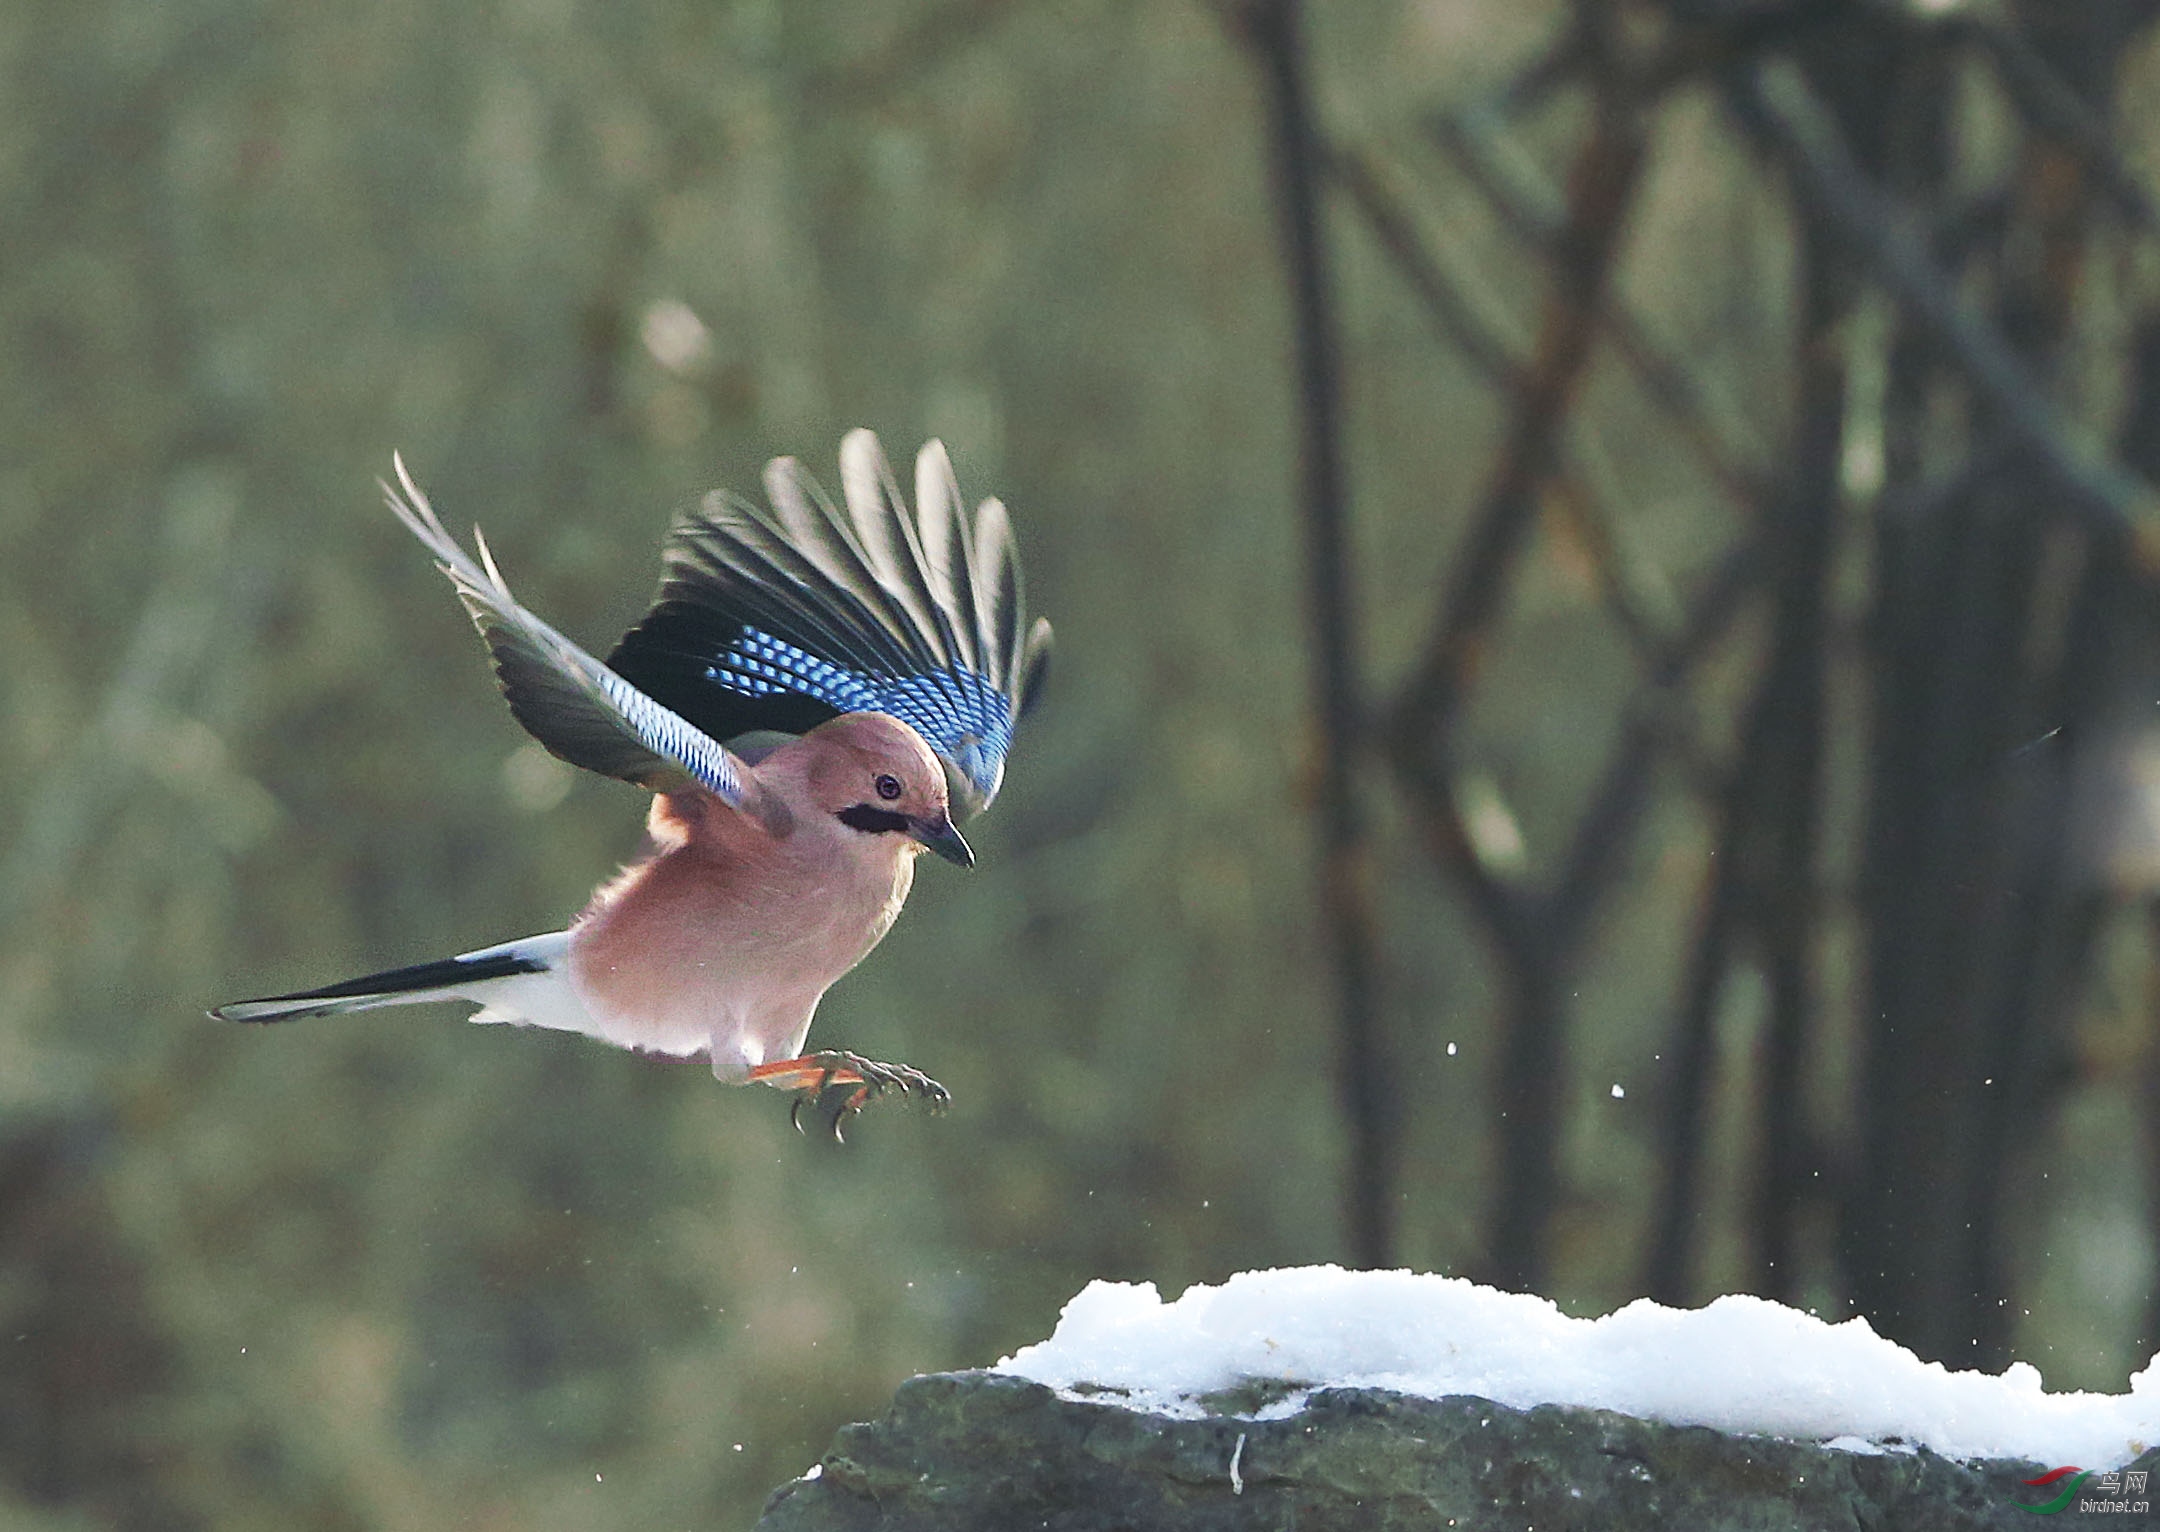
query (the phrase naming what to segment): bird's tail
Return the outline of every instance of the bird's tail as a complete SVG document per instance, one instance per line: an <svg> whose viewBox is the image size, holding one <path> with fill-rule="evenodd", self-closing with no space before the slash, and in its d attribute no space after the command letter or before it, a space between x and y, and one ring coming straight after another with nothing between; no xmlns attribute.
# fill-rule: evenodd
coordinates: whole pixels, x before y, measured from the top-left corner
<svg viewBox="0 0 2160 1532"><path fill-rule="evenodd" d="M567 932L555 932L432 962L377 973L306 991L235 1002L213 1008L208 1015L219 1020L265 1023L325 1016L386 1006L448 1000L465 1000L487 1007L474 1020L529 1021L543 1026L564 1024L545 1014L569 998L565 970Z"/></svg>

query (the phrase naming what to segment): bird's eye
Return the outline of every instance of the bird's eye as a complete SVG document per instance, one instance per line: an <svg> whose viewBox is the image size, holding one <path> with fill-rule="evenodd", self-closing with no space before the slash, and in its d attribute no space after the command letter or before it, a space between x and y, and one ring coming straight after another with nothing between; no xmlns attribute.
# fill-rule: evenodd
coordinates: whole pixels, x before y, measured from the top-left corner
<svg viewBox="0 0 2160 1532"><path fill-rule="evenodd" d="M902 785L896 777L890 774L880 774L875 781L876 791L881 798L888 801L897 800L902 794Z"/></svg>

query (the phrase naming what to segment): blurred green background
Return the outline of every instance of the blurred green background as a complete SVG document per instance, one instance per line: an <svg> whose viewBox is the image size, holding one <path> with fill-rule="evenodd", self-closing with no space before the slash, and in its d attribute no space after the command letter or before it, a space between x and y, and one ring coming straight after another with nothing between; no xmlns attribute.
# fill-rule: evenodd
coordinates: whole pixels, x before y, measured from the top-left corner
<svg viewBox="0 0 2160 1532"><path fill-rule="evenodd" d="M752 0L304 5L285 0L18 0L0 21L0 1119L0 1527L585 1529L735 1526L909 1373L984 1364L1049 1331L1061 1303L1093 1276L1185 1285L1248 1267L1346 1258L1332 1006L1312 889L1312 762L1286 295L1255 70L1219 15L1192 0ZM264 1030L215 1026L201 1008L557 928L636 845L643 795L557 767L508 718L463 613L373 489L397 448L454 529L479 521L525 602L602 653L649 599L670 517L714 485L752 492L767 456L795 453L831 484L841 434L873 426L897 460L940 435L970 496L1002 495L1059 652L969 876L930 863L894 936L824 1003L812 1040L917 1064L956 1092L949 1116L873 1110L843 1150L791 1133L780 1097L716 1087L704 1068L414 1011ZM1577 980L1549 1291L1584 1312L1636 1296L1662 1049L1712 826L1685 784L1665 783ZM1363 643L1374 675L1397 676L1421 645L1503 405L1430 327L1369 240L1339 248ZM1393 1077L1406 1103L1397 1260L1460 1272L1482 1257L1495 979L1476 935L1369 772ZM1661 111L1619 286L1650 307L1756 440L1785 431L1790 225L1703 95ZM1525 570L1461 749L1532 866L1590 780L1633 672L1577 544L1549 532ZM1322 117L1421 172L1415 114L1503 81L1552 39L1566 8L1495 0L1362 1L1320 9L1311 34ZM2149 1266L2132 1101L2103 1078L2085 1103L2095 1255L2049 1276L2056 1327L2027 1348L2055 1383L2122 1387ZM1684 590L1711 564L1735 514L1646 427L1647 406L1608 368L1585 384L1601 470L1630 486L1629 556L1648 578ZM1502 331L1527 334L1540 288L1473 194L1433 179L1422 210L1486 270ZM1740 1283L1724 1194L1710 1205L1704 1291ZM1757 659L1745 632L1704 693L1728 697ZM2105 1015L2141 1029L2134 966ZM1743 1053L1756 1002L1740 994L1726 1029Z"/></svg>

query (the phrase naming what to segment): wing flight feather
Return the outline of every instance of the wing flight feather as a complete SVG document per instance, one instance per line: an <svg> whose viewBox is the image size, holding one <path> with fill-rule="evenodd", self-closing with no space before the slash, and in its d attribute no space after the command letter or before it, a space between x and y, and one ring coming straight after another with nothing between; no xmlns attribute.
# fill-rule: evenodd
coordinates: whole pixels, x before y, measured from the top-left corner
<svg viewBox="0 0 2160 1532"><path fill-rule="evenodd" d="M835 504L794 458L775 459L765 471L766 507L725 495L709 496L669 537L660 597L609 656L609 668L716 740L772 729L798 733L844 711L884 711L914 727L945 762L958 818L985 808L998 789L1013 731L1044 671L1050 626L1029 623L1009 517L1000 502L988 499L969 517L943 446L931 441L917 457L912 511L872 432L855 430L841 444L842 498Z"/></svg>
<svg viewBox="0 0 2160 1532"><path fill-rule="evenodd" d="M672 791L697 781L732 806L744 807L746 784L741 761L716 740L615 673L518 602L476 529L477 560L448 534L424 494L414 484L400 456L395 458L396 485L383 484L387 506L434 556L488 644L503 691L517 720L548 750L572 764L660 791Z"/></svg>

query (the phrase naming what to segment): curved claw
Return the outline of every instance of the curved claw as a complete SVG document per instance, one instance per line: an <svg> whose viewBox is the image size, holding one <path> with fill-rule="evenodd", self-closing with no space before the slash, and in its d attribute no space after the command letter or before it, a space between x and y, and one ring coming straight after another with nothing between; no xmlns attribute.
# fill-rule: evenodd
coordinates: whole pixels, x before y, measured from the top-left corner
<svg viewBox="0 0 2160 1532"><path fill-rule="evenodd" d="M941 1112L951 1103L951 1093L938 1081L908 1066L882 1063L849 1052L830 1050L758 1066L749 1072L749 1080L796 1093L790 1108L790 1124L803 1133L802 1113L806 1105L822 1112L829 1095L840 1097L832 1104L829 1127L836 1142L845 1142L844 1120L862 1110L871 1099L891 1092L922 1099L933 1113Z"/></svg>

